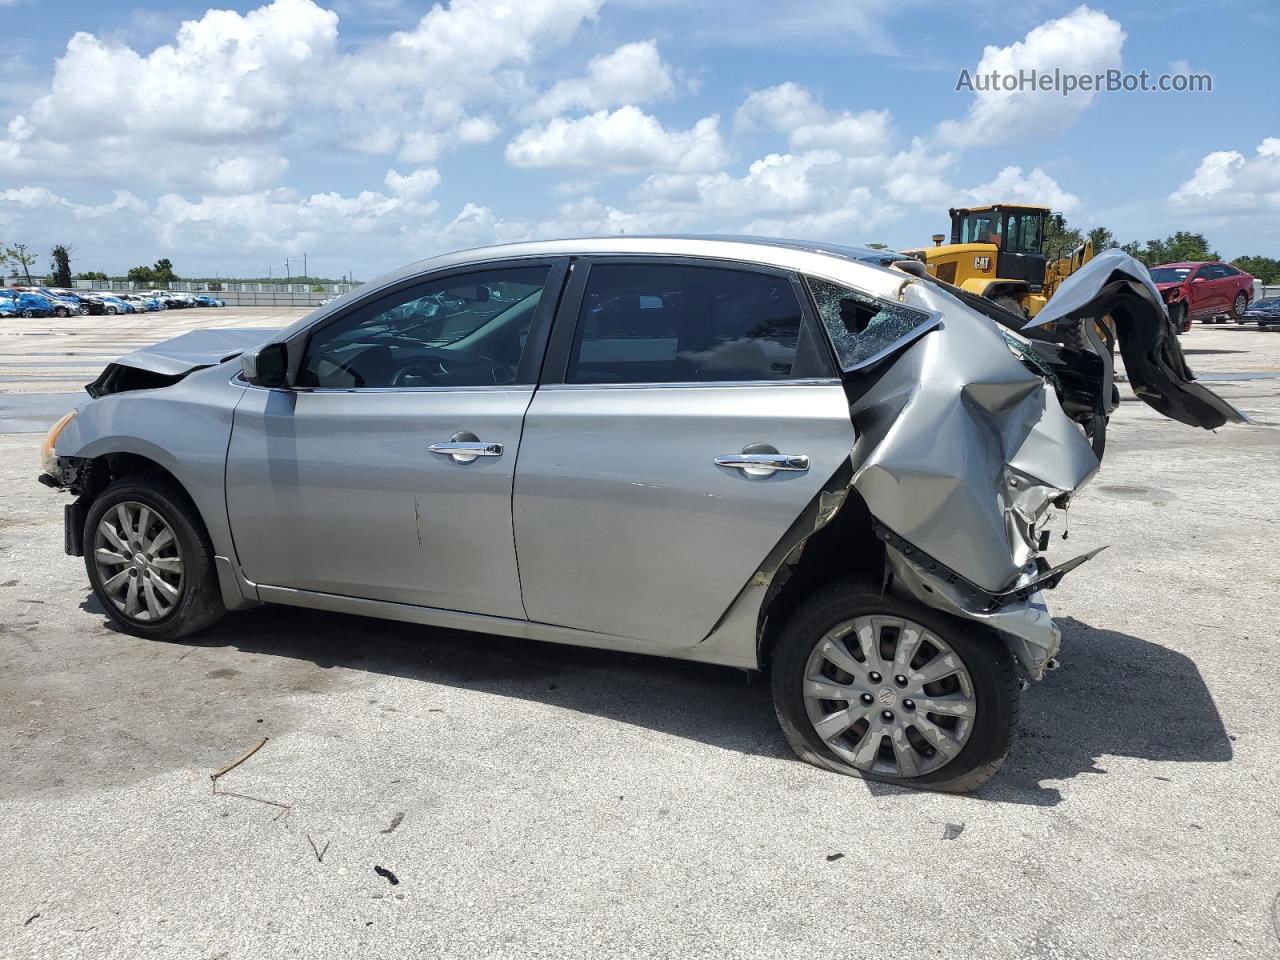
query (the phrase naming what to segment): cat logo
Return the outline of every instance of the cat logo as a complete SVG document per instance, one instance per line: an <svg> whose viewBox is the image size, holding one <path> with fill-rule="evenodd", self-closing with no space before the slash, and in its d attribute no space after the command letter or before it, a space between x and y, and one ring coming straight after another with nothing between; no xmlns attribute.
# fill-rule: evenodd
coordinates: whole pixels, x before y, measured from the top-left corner
<svg viewBox="0 0 1280 960"><path fill-rule="evenodd" d="M974 270L985 273L991 271L991 257L984 255L974 256Z"/></svg>

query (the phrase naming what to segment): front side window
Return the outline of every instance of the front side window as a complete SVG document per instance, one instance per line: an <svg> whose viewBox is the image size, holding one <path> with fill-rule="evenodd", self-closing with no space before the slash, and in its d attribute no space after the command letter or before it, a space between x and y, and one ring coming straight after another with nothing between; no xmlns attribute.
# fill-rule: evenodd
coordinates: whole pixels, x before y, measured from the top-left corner
<svg viewBox="0 0 1280 960"><path fill-rule="evenodd" d="M309 341L299 375L299 386L342 389L489 386L514 383L521 356L540 302L549 266L494 268L427 281L359 309L316 332Z"/></svg>
<svg viewBox="0 0 1280 960"><path fill-rule="evenodd" d="M1014 253L1032 254L1039 253L1041 248L1040 227L1040 216L1036 214L1017 214L1009 216L1007 236L1004 248L1007 252Z"/></svg>
<svg viewBox="0 0 1280 960"><path fill-rule="evenodd" d="M788 277L727 268L646 263L602 264L590 267L565 380L570 383L638 383L782 380L792 376L801 325L801 308Z"/></svg>
<svg viewBox="0 0 1280 960"><path fill-rule="evenodd" d="M960 243L988 243L1000 245L1000 218L993 212L970 213L962 219Z"/></svg>

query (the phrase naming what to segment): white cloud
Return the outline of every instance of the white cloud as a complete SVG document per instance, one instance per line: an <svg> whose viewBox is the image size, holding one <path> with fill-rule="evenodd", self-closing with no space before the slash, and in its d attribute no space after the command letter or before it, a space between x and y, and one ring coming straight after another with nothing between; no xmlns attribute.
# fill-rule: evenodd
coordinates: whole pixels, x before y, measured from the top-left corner
<svg viewBox="0 0 1280 960"><path fill-rule="evenodd" d="M388 170L384 180L385 185L397 196L410 200L419 200L437 187L441 181L441 176L435 168L417 169L408 175L402 175L393 169Z"/></svg>
<svg viewBox="0 0 1280 960"><path fill-rule="evenodd" d="M990 182L962 191L958 199L962 202L975 205L996 201L1044 205L1062 213L1072 213L1080 207L1080 201L1077 196L1064 190L1054 179L1038 167L1025 176L1019 166L1007 166Z"/></svg>
<svg viewBox="0 0 1280 960"><path fill-rule="evenodd" d="M234 193L249 192L276 183L288 168L288 159L273 155L264 156L242 155L232 158L213 162L207 166L207 179L211 186L221 192Z"/></svg>
<svg viewBox="0 0 1280 960"><path fill-rule="evenodd" d="M556 167L584 167L613 173L660 171L693 173L716 170L728 161L718 128L718 115L704 117L687 131L667 131L656 118L629 104L611 112L602 110L572 121L559 117L544 125L536 125L521 132L506 148L506 159L513 166L531 168Z"/></svg>
<svg viewBox="0 0 1280 960"><path fill-rule="evenodd" d="M1274 219L1280 208L1280 137L1266 137L1258 145L1253 156L1248 157L1235 150L1210 152L1201 160L1193 176L1178 187L1169 198L1175 208L1222 218L1234 216L1267 216Z"/></svg>
<svg viewBox="0 0 1280 960"><path fill-rule="evenodd" d="M823 107L808 89L790 81L777 86L752 92L738 110L735 119L735 129L742 133L765 132L779 132L787 134L791 150L835 149L854 156L872 155L885 149L891 138L892 119L889 111L875 110L833 112Z"/></svg>
<svg viewBox="0 0 1280 960"><path fill-rule="evenodd" d="M638 104L669 96L675 87L670 67L662 61L655 40L627 43L608 54L595 57L588 63L586 76L558 81L532 106L528 114L534 118L548 118L577 109L595 110L622 104Z"/></svg>
<svg viewBox="0 0 1280 960"><path fill-rule="evenodd" d="M499 124L487 115L464 118L457 126L455 131L458 142L469 145L483 144L492 141L501 130Z"/></svg>
<svg viewBox="0 0 1280 960"><path fill-rule="evenodd" d="M118 129L185 142L214 142L256 136L282 128L295 93L317 64L331 57L337 48L337 16L308 0L275 0L244 15L228 10L209 10L202 19L183 22L174 44L164 44L145 57L126 46L111 45L86 32L75 33L57 63L50 92L34 101L28 118L40 135L61 140L84 135L85 128L98 129L107 117Z"/></svg>
<svg viewBox="0 0 1280 960"><path fill-rule="evenodd" d="M1102 12L1082 5L1062 18L1048 21L1032 29L1023 39L1005 47L986 46L972 77L997 73L1006 77L1018 76L1024 70L1050 74L1056 69L1072 74L1097 74L1120 66L1121 54L1126 36L1119 23ZM1022 139L1032 134L1059 132L1076 119L1091 103L1095 93L1078 91L1066 96L1054 91L1030 90L997 90L977 90L965 118L941 122L936 132L941 142L955 146L981 146Z"/></svg>

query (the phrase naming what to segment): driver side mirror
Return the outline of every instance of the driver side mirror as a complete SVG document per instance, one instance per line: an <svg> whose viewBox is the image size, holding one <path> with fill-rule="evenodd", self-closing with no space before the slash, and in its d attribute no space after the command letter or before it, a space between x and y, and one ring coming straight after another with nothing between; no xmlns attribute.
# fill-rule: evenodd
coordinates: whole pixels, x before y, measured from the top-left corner
<svg viewBox="0 0 1280 960"><path fill-rule="evenodd" d="M278 342L261 347L255 351L248 351L241 355L241 368L244 379L251 384L262 387L275 388L287 387L288 357L286 343Z"/></svg>

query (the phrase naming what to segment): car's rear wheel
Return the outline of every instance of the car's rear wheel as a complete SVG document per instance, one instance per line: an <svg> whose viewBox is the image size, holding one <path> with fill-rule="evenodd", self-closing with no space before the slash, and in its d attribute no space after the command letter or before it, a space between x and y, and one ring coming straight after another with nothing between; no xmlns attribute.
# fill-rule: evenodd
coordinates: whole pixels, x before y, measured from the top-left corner
<svg viewBox="0 0 1280 960"><path fill-rule="evenodd" d="M21 310L21 316L24 318L32 318L35 314L34 310L29 308Z"/></svg>
<svg viewBox="0 0 1280 960"><path fill-rule="evenodd" d="M911 786L953 792L974 790L998 771L1009 749L1019 709L1019 685L1008 649L996 639L965 629L941 614L857 584L846 583L823 589L803 603L787 622L773 658L772 684L776 713L788 741L802 759L832 771Z"/></svg>
<svg viewBox="0 0 1280 960"><path fill-rule="evenodd" d="M1231 315L1233 319L1240 319L1248 306L1248 297L1246 293L1241 291L1234 298Z"/></svg>
<svg viewBox="0 0 1280 960"><path fill-rule="evenodd" d="M84 539L86 567L93 590L109 617L128 633L151 639L172 639L199 631L224 615L210 544L194 506L182 491L162 477L142 476L117 479L94 501L87 514Z"/></svg>
<svg viewBox="0 0 1280 960"><path fill-rule="evenodd" d="M117 315L117 309L113 306L109 306L105 308L106 314L111 315Z"/></svg>

